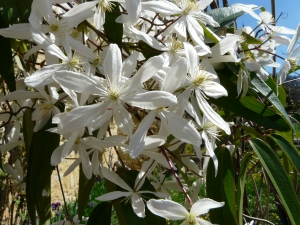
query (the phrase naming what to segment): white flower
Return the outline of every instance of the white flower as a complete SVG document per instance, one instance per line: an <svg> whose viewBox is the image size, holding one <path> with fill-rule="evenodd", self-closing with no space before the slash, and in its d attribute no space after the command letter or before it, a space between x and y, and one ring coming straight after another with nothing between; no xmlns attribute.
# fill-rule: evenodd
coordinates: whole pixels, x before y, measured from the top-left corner
<svg viewBox="0 0 300 225"><path fill-rule="evenodd" d="M96 200L103 201L107 201L117 199L121 197L126 197L127 201L130 200L132 205L133 210L136 214L137 216L141 217L145 217L145 205L143 200L141 196L141 194L146 193L151 193L156 195L159 197L166 197L168 196L163 193L157 193L149 191L139 191L143 184L144 180L140 181L141 176L139 175L143 172L141 169L140 173L137 177L135 183L135 187L133 190L132 188L128 186L129 185L115 173L103 167L101 171L103 176L108 180L116 184L122 188L126 190L127 191L116 191L105 194L97 198L96 199Z"/></svg>
<svg viewBox="0 0 300 225"><path fill-rule="evenodd" d="M180 225L211 225L211 223L198 217L199 215L208 213L209 209L222 207L226 203L222 202L217 202L210 199L206 198L198 201L193 204L189 213L183 206L178 203L168 200L158 200L152 199L147 202L147 207L152 213L170 220L185 220Z"/></svg>

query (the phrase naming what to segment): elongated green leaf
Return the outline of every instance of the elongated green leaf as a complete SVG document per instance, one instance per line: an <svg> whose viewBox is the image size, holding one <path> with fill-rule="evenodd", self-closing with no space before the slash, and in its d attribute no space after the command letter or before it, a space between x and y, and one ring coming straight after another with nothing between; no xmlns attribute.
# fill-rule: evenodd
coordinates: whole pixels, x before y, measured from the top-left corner
<svg viewBox="0 0 300 225"><path fill-rule="evenodd" d="M93 174L91 179L87 179L84 173L82 168L82 164L80 164L80 169L79 167L80 172L79 177L79 182L78 201L78 218L81 219L82 217L88 201L89 200L89 196L95 182L95 174L94 176Z"/></svg>
<svg viewBox="0 0 300 225"><path fill-rule="evenodd" d="M275 141L280 148L281 150L285 152L288 158L293 165L300 174L300 157L298 149L291 143L282 136L278 134L272 134L270 137Z"/></svg>
<svg viewBox="0 0 300 225"><path fill-rule="evenodd" d="M23 115L23 133L25 145L26 153L27 162L28 160L29 154L31 142L33 135L34 123L31 116L32 113L30 109L26 109L24 114Z"/></svg>
<svg viewBox="0 0 300 225"><path fill-rule="evenodd" d="M251 81L252 83L264 97L266 97L279 112L280 113L281 113L283 117L286 121L291 127L290 129L293 127L292 122L291 122L289 117L286 112L285 109L280 101L276 95L270 87L260 78L253 73L251 73Z"/></svg>
<svg viewBox="0 0 300 225"><path fill-rule="evenodd" d="M111 225L111 220L112 204L108 202L102 202L96 206L91 213L87 222L87 225Z"/></svg>
<svg viewBox="0 0 300 225"><path fill-rule="evenodd" d="M51 180L51 176L53 169L50 163L50 160L52 153L59 144L59 136L60 135L46 131L53 126L50 119L43 129L33 134L32 141L31 141L28 164L28 171L27 175L26 186L30 188L26 190L27 194L29 195L35 206L38 213L40 225L46 224L50 224L51 210L51 199L50 192ZM43 190L47 191L48 195L42 196Z"/></svg>
<svg viewBox="0 0 300 225"><path fill-rule="evenodd" d="M107 10L105 13L105 22L103 26L107 38L110 43L114 43L118 45L121 50L122 48L122 44L123 28L123 24L121 23L117 23L116 20L121 14L120 12L119 3L117 2L110 2L113 3L113 7L111 12Z"/></svg>
<svg viewBox="0 0 300 225"><path fill-rule="evenodd" d="M233 7L225 7L221 8L213 9L205 13L213 17L215 21L217 21L220 25L220 27L232 24L237 18L245 14L245 12ZM257 8L252 7L255 9Z"/></svg>
<svg viewBox="0 0 300 225"><path fill-rule="evenodd" d="M279 159L272 149L266 143L259 139L253 139L249 141L249 142L255 152L268 175L278 194L288 216L290 220L293 225L300 225L300 205L296 195L291 184L287 174L284 169Z"/></svg>
<svg viewBox="0 0 300 225"><path fill-rule="evenodd" d="M238 180L237 195L237 202L238 220L238 224L243 224L243 208L244 198L245 184L247 173L247 168L250 161L252 157L252 155L251 153L247 153L244 157L242 161L241 166L239 172Z"/></svg>
<svg viewBox="0 0 300 225"><path fill-rule="evenodd" d="M152 224L159 225L166 225L166 221L164 218L154 215L145 205L145 211L146 217L144 218L138 217L134 212L131 205L130 201L124 201L124 198L120 198L120 199L113 201L113 205L118 217L120 225L154 225ZM124 173L119 174L130 187L134 189L135 180L138 174L138 171L131 170ZM145 182L139 190L144 190L156 192L150 181L146 178ZM120 191L124 191L123 189L115 185L108 181L107 182L107 188L109 192L118 190ZM158 198L152 194L143 194L144 199L147 200L151 198Z"/></svg>
<svg viewBox="0 0 300 225"><path fill-rule="evenodd" d="M294 113L291 117L299 124L300 124L300 114L295 113L295 115Z"/></svg>
<svg viewBox="0 0 300 225"><path fill-rule="evenodd" d="M207 174L206 183L207 196L212 199L219 202L224 202L226 203L223 207L215 209L210 210L210 214L209 214L211 222L224 225L233 225L237 224L236 204L233 165L232 159L229 150L226 148L217 148L215 151L219 164L217 176L215 178L215 170L214 165L211 159L208 166Z"/></svg>
<svg viewBox="0 0 300 225"><path fill-rule="evenodd" d="M209 29L207 27L200 23L200 24L204 31L205 35L215 43L218 43L219 41L215 34Z"/></svg>

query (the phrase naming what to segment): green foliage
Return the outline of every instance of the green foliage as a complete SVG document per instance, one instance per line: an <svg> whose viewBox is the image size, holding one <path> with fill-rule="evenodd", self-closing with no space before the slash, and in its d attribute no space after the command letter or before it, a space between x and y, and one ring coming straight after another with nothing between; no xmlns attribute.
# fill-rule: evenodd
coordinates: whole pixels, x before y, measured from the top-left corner
<svg viewBox="0 0 300 225"><path fill-rule="evenodd" d="M258 157L262 165L266 171L280 198L287 214L292 224L296 225L300 224L300 206L299 202L291 184L289 178L284 169L280 161L277 156L271 148L263 140L253 138L250 142L250 144Z"/></svg>
<svg viewBox="0 0 300 225"><path fill-rule="evenodd" d="M103 26L107 38L110 43L114 43L118 45L121 50L122 48L122 44L123 28L123 24L121 23L117 23L115 20L121 15L120 11L119 4L118 2L111 2L113 5L112 12L106 11L105 14L105 22Z"/></svg>
<svg viewBox="0 0 300 225"><path fill-rule="evenodd" d="M212 159L210 160L207 171L206 185L207 197L219 202L225 202L225 205L223 207L211 210L209 215L212 222L223 225L224 224L229 224L233 225L238 224L237 221L236 209L235 204L236 204L234 175L233 164L231 156L229 150L226 148L217 148L215 151L219 163L217 176L215 176L215 168Z"/></svg>
<svg viewBox="0 0 300 225"><path fill-rule="evenodd" d="M50 119L46 125L39 131L34 133L32 139L29 152L28 163L28 167L26 183L26 192L28 208L30 213L31 221L35 221L35 216L33 215L34 207L36 208L39 218L40 224L48 224L50 220L51 214L51 195L50 197L51 176L53 168L49 162L53 151L59 145L60 135L46 131L53 126ZM44 189L49 195L43 196L42 194Z"/></svg>

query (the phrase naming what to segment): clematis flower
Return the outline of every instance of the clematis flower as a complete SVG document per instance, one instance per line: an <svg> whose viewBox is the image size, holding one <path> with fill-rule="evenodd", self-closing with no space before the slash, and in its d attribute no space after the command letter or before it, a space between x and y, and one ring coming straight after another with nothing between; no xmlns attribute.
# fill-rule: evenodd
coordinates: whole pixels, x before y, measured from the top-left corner
<svg viewBox="0 0 300 225"><path fill-rule="evenodd" d="M127 191L116 191L108 193L105 194L97 198L96 199L96 200L103 201L108 201L120 198L121 197L126 197L127 201L126 202L130 199L132 206L133 210L136 214L137 216L141 217L145 217L145 205L143 200L141 196L141 194L146 193L150 193L154 194L159 197L167 197L167 195L163 193L159 193L148 191L139 191L139 190L142 186L144 182L144 178L141 182L140 179L141 178L140 174L145 172L142 169L137 177L135 183L135 187L133 190L132 188L128 186L129 185L115 173L103 167L101 171L103 176L108 180L116 184L122 188L126 190Z"/></svg>
<svg viewBox="0 0 300 225"><path fill-rule="evenodd" d="M300 57L298 53L300 52L300 45L298 45L295 49L295 46L300 36L300 23L297 28L296 32L291 41L288 47L287 54L284 64L283 64L279 73L277 76L277 84L282 84L285 80L288 74L289 70L297 66L299 61L299 57Z"/></svg>
<svg viewBox="0 0 300 225"><path fill-rule="evenodd" d="M177 203L170 200L158 200L152 199L147 202L147 206L150 211L154 214L171 220L185 220L180 225L212 225L211 223L198 217L199 215L207 213L210 209L222 207L226 203L222 202L217 202L213 200L208 198L204 198L194 203L191 208L189 213L185 207Z"/></svg>

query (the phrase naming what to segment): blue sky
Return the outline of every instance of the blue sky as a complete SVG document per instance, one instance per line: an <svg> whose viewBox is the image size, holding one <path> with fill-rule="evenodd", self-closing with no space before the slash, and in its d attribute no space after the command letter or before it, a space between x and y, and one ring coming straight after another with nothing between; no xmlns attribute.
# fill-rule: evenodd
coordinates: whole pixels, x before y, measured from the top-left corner
<svg viewBox="0 0 300 225"><path fill-rule="evenodd" d="M296 2L300 3L300 1L296 0L275 0L276 6L276 20L282 11L283 15L278 20L276 25L279 26L284 26L291 29L296 29L298 25L300 22L300 12ZM254 4L258 6L262 6L266 8L265 9L271 13L271 0L228 0L230 6L231 5L236 3L249 4ZM245 26L249 26L253 28L257 25L257 24L256 20L252 17L248 15L243 15L237 20L237 24L238 28L240 28L244 25ZM283 58L286 53L287 49L286 47L281 47L277 48L277 54L283 56ZM277 60L280 64L281 63L283 62L278 57ZM262 11L260 10L259 10L254 11L258 14ZM269 67L265 68L269 71L273 70ZM291 35L290 38L292 37Z"/></svg>

